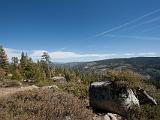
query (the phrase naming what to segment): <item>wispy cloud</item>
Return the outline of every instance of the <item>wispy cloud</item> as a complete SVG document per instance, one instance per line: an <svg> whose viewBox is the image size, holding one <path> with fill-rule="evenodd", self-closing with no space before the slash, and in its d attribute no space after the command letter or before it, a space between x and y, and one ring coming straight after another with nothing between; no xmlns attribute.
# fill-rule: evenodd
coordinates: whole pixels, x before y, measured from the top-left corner
<svg viewBox="0 0 160 120"><path fill-rule="evenodd" d="M143 52L141 53L128 53L122 54L122 56L126 56L133 57L131 56L135 57L133 56L138 57L146 57L144 56L148 57L151 56L149 57L153 56L157 56L159 54L152 52L147 52L149 53L145 52L147 53Z"/></svg>
<svg viewBox="0 0 160 120"><path fill-rule="evenodd" d="M119 35L111 34L107 34L103 36L105 37L118 38L124 38L129 39L133 39L146 40L158 40L159 42L160 38L160 37L155 37L147 36L143 36L129 35Z"/></svg>
<svg viewBox="0 0 160 120"><path fill-rule="evenodd" d="M159 16L157 17L156 17L147 21L146 21L142 24L147 24L155 22L160 21L160 16Z"/></svg>
<svg viewBox="0 0 160 120"><path fill-rule="evenodd" d="M137 57L141 57L145 56L147 57L160 56L156 53L152 52L148 52L144 53L145 52L133 53L123 53L119 54L113 53L104 53L102 54L98 53L82 54L74 52L64 51L54 51L50 52L45 50L30 50L32 51L28 51L28 55L34 59L35 61L41 58L41 57L43 53L44 52L48 52L48 53L50 56L52 60L52 61L57 62L73 62L86 61L90 61L106 59L115 58L122 58ZM9 58L11 59L11 57L15 56L20 58L20 57L22 50L18 50L9 48L5 48L6 51Z"/></svg>
<svg viewBox="0 0 160 120"><path fill-rule="evenodd" d="M155 25L157 26L150 27L147 29L143 29L140 33L152 32L150 31L152 31L160 28L160 25Z"/></svg>
<svg viewBox="0 0 160 120"><path fill-rule="evenodd" d="M145 21L138 24L132 25L134 26L130 26L126 29L133 29L134 28L135 29L144 25L151 24L152 23L159 22L160 20L160 16L156 17L155 17ZM156 26L158 25L154 26L151 28L149 26L149 29L156 29L158 26Z"/></svg>
<svg viewBox="0 0 160 120"><path fill-rule="evenodd" d="M103 32L96 34L96 37L101 36L105 34L111 33L112 32L123 28L127 26L137 22L143 19L144 18L154 14L160 12L160 9L159 9L152 11L144 15L130 21L126 23L120 25L112 28Z"/></svg>

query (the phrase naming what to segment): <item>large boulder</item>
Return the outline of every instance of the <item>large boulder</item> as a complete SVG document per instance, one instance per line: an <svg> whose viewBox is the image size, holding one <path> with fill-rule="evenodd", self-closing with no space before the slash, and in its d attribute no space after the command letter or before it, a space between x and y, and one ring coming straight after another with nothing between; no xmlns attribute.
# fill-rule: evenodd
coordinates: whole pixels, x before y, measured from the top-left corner
<svg viewBox="0 0 160 120"><path fill-rule="evenodd" d="M94 108L94 109L105 110L109 112L116 113L123 116L127 116L126 115L128 111L128 110L134 106L139 106L139 101L136 97L132 89L128 88L124 86L120 86L111 82L107 81L103 81L101 82L95 82L90 84L89 90L90 106Z"/></svg>

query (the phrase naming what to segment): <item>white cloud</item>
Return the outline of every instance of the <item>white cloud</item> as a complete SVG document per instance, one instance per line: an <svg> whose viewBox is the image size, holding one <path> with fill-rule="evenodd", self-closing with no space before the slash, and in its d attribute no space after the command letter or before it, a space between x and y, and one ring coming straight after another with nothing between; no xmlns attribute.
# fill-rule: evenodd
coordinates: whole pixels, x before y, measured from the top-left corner
<svg viewBox="0 0 160 120"><path fill-rule="evenodd" d="M149 57L158 56L158 54L153 52L139 53L128 53L116 54L110 53L112 54L107 53L109 54L104 53L106 54L92 54L94 53L86 54L82 54L74 52L68 51L55 51L51 52L44 50L30 50L32 51L28 51L28 56L32 57L34 61L35 60L40 59L43 53L43 52L47 52L50 56L53 61L56 62L73 62L86 61L90 61L106 59L113 58L122 58L135 57L139 57L144 56ZM10 59L12 58L10 57L16 56L14 57L19 57L19 59L22 51L23 50L18 50L9 48L5 48L7 54ZM25 50L24 52L26 52Z"/></svg>
<svg viewBox="0 0 160 120"><path fill-rule="evenodd" d="M4 48L5 52L6 51L8 58L15 57L16 57L20 58L22 50L18 50L10 48Z"/></svg>
<svg viewBox="0 0 160 120"><path fill-rule="evenodd" d="M34 57L39 57L44 53L42 52L47 52L49 54L51 58L61 59L66 58L72 58L87 57L98 57L113 56L117 54L92 54L94 53L88 54L81 54L73 52L67 51L55 51L51 52L44 50L33 50L31 55L29 56Z"/></svg>
<svg viewBox="0 0 160 120"><path fill-rule="evenodd" d="M158 54L151 52L149 53L138 53L139 56L156 56Z"/></svg>
<svg viewBox="0 0 160 120"><path fill-rule="evenodd" d="M33 50L30 55L32 57L38 57L42 56L43 52L47 52L48 54L48 51L44 50Z"/></svg>
<svg viewBox="0 0 160 120"><path fill-rule="evenodd" d="M101 57L99 58L104 57L108 57L117 55L115 54L81 54L73 52L65 51L58 51L50 52L42 50L34 50L32 54L29 56L34 57L39 57L44 53L42 52L47 52L50 56L51 58L55 59L59 59L74 58L89 57Z"/></svg>
<svg viewBox="0 0 160 120"><path fill-rule="evenodd" d="M76 53L72 52L68 52L60 51L50 52L43 50L34 50L30 56L33 57L41 57L43 53L43 52L47 52L53 60L54 58L57 59L61 59L70 58L75 57L73 58L77 57L81 56L80 55Z"/></svg>
<svg viewBox="0 0 160 120"><path fill-rule="evenodd" d="M52 58L59 59L71 58L75 58L80 57L80 54L79 54L72 52L58 51L54 51L56 52L51 52L50 54Z"/></svg>

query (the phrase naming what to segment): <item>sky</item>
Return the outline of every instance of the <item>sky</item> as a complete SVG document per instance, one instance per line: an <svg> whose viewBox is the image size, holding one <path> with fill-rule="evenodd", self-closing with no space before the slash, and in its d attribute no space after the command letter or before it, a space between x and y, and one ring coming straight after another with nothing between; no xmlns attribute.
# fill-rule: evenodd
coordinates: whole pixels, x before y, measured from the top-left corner
<svg viewBox="0 0 160 120"><path fill-rule="evenodd" d="M160 56L160 0L0 0L0 43L5 49L9 58L15 56L20 57L21 52L27 52L29 56L35 60L39 59L44 51L48 52L53 62L68 62L91 61L104 59L117 58L140 57Z"/></svg>

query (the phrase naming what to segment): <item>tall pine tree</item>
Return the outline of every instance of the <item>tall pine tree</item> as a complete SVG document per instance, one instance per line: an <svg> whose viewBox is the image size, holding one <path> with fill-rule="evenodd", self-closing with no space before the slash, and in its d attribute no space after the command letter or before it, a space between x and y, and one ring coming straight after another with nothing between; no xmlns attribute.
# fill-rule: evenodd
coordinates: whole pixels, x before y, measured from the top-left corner
<svg viewBox="0 0 160 120"><path fill-rule="evenodd" d="M11 61L12 59L12 64L14 68L15 70L18 65L18 61L19 63L18 57L12 57Z"/></svg>
<svg viewBox="0 0 160 120"><path fill-rule="evenodd" d="M25 78L26 75L25 74L28 63L28 59L27 52L25 56L24 52L21 53L20 64L20 69L21 75Z"/></svg>
<svg viewBox="0 0 160 120"><path fill-rule="evenodd" d="M47 77L47 78L51 78L51 75L52 73L50 65L51 63L50 59L51 59L48 53L47 52L43 52L42 59L41 57L41 62L43 67L43 71L44 70Z"/></svg>
<svg viewBox="0 0 160 120"><path fill-rule="evenodd" d="M27 65L28 58L27 54L25 55L23 51L21 54L20 65L22 70L24 70Z"/></svg>
<svg viewBox="0 0 160 120"><path fill-rule="evenodd" d="M6 71L7 73L8 71L8 66L9 62L8 64L8 59L4 49L3 46L0 46L0 67Z"/></svg>

